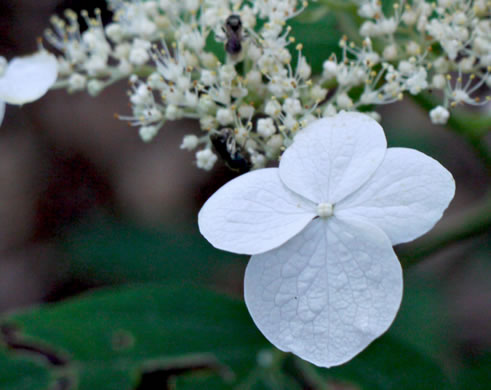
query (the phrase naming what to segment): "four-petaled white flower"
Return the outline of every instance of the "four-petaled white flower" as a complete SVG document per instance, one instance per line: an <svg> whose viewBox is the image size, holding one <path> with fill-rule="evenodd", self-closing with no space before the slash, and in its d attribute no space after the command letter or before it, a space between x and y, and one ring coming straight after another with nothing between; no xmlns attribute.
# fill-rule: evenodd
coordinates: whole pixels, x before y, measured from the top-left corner
<svg viewBox="0 0 491 390"><path fill-rule="evenodd" d="M271 343L281 350L291 352L317 365L327 367L344 363L352 358L388 329L395 317L401 302L403 281L401 266L391 246L410 241L429 231L441 217L454 195L455 187L452 175L435 160L415 150L403 148L387 148L384 132L376 121L363 114L343 112L334 117L315 121L297 135L293 143L284 153L278 168L268 168L250 172L231 181L218 190L205 204L199 214L199 230L215 247L236 253L252 255L245 273L245 302L255 323Z"/></svg>
<svg viewBox="0 0 491 390"><path fill-rule="evenodd" d="M26 103L32 102L42 97L55 82L57 78L58 68L56 57L43 50L32 55L24 57L19 57L12 59L0 73L0 125L2 122L5 110L5 104L22 105Z"/></svg>

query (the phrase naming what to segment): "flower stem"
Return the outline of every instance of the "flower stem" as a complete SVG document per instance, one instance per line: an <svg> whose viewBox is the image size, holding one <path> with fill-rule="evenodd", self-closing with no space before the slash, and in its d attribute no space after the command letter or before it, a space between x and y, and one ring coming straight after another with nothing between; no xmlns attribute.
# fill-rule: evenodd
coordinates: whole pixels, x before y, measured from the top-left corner
<svg viewBox="0 0 491 390"><path fill-rule="evenodd" d="M328 390L329 386L326 378L322 377L318 372L313 365L295 356L293 359L293 370L296 371L296 377L301 380L306 388L313 390Z"/></svg>
<svg viewBox="0 0 491 390"><path fill-rule="evenodd" d="M479 236L491 228L491 193L488 193L484 200L478 204L468 209L461 214L451 218L446 226L421 239L406 249L399 251L401 262L404 268L408 268L419 263L427 257L449 246L473 237Z"/></svg>

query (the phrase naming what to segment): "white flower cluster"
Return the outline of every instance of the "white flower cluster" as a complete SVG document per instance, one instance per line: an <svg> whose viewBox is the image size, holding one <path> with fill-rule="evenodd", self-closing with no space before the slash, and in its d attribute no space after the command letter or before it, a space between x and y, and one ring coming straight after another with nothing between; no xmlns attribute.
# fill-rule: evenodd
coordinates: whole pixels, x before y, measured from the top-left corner
<svg viewBox="0 0 491 390"><path fill-rule="evenodd" d="M87 11L81 14L89 28L81 33L77 15L71 11L65 12L65 19L54 17L52 21L54 28L46 33L48 41L64 54L59 59L59 77L56 87L65 87L70 91L86 90L93 96L120 79L129 78L132 114L118 117L139 128L140 137L146 142L152 140L166 121L187 118L199 119L203 136L186 135L180 148L196 151L196 165L209 171L220 156L231 168L242 171L265 166L268 160L276 160L291 143L297 131L316 119L335 115L339 111L371 111L374 105L391 103L403 98L404 93L416 94L429 89L443 91L442 103L429 113L433 123L445 124L451 108L459 103L484 104L475 93L485 84L491 85L491 25L487 0L439 0L436 4L420 0L397 3L389 14L384 13L379 0L358 0L358 14L366 20L360 27L360 46L344 37L340 42L342 57L327 52L322 75L313 75L308 61L302 53L302 44L295 41L287 21L302 12L309 3L296 0L185 0L179 2L168 0L107 0L114 13L113 22L103 27L99 10L92 18ZM377 112L368 112L373 117L379 120Z"/></svg>
<svg viewBox="0 0 491 390"><path fill-rule="evenodd" d="M360 4L358 14L367 20L361 25L360 35L377 40L377 49L365 54L371 63L382 59L381 70L374 70L373 77L367 77L367 83L359 103L364 104L378 104L392 101L397 98L402 98L404 91L414 95L426 90L440 90L443 95L443 103L430 112L431 121L436 124L445 124L450 116L448 109L462 103L474 105L486 104L490 97L482 99L475 93L485 84L491 87L491 22L489 18L491 11L489 0L438 0L432 3L422 0L402 1L394 5L394 10L389 16L382 11L382 2L375 0L363 0ZM377 88L382 77L386 80L381 87ZM364 59L355 51L355 56L359 61Z"/></svg>

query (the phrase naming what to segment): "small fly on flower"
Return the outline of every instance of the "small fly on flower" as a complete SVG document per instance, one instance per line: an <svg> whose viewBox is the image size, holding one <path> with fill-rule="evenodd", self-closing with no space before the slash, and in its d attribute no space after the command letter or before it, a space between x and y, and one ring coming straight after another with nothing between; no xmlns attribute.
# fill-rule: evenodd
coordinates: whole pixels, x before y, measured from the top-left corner
<svg viewBox="0 0 491 390"><path fill-rule="evenodd" d="M242 60L243 56L243 47L242 43L245 37L243 30L242 22L239 15L233 14L226 19L225 24L222 28L225 35L225 49L228 55L233 62L237 62Z"/></svg>
<svg viewBox="0 0 491 390"><path fill-rule="evenodd" d="M229 168L240 173L244 173L249 171L251 167L251 164L247 157L245 152L241 146L237 144L232 129L228 128L223 128L210 136L210 139L218 155L219 155Z"/></svg>

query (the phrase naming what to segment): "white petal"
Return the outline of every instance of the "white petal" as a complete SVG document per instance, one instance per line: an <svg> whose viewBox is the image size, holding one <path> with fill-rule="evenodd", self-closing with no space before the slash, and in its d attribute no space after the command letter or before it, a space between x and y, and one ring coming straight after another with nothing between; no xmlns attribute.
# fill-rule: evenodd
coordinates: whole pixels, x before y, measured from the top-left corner
<svg viewBox="0 0 491 390"><path fill-rule="evenodd" d="M4 103L1 99L0 102L0 127L2 123L4 118L6 106L5 101Z"/></svg>
<svg viewBox="0 0 491 390"><path fill-rule="evenodd" d="M205 203L198 216L199 229L205 238L214 246L219 249L242 254L255 254L264 252L277 247L285 242L304 228L316 216L314 205L287 189L281 182L277 167L253 171L242 175L223 186Z"/></svg>
<svg viewBox="0 0 491 390"><path fill-rule="evenodd" d="M285 185L292 190L317 203L323 202L336 203L359 188L370 176L376 169L382 161L386 150L386 140L383 130L375 120L364 114L343 112L331 118L324 118L312 123L299 133L290 147L286 150L281 159L280 166L280 176Z"/></svg>
<svg viewBox="0 0 491 390"><path fill-rule="evenodd" d="M0 79L0 99L7 103L20 105L37 100L44 95L57 79L57 61L55 56L50 54L45 51L41 51L33 55L25 57L14 58L8 65L6 72Z"/></svg>
<svg viewBox="0 0 491 390"><path fill-rule="evenodd" d="M387 330L397 313L402 297L402 270L386 235L374 226L355 221L342 221L334 217L327 220L317 219L299 234L282 246L274 250L252 257L247 267L244 282L246 304L255 323L271 343L281 350L293 353L306 360L319 366L328 367L341 364L351 359Z"/></svg>
<svg viewBox="0 0 491 390"><path fill-rule="evenodd" d="M454 195L455 191L455 183L451 174L440 163L428 156L413 149L401 148L389 148L383 162L369 181L356 192L335 206L335 213L339 216L361 218L379 227L389 236L393 245L410 241L422 235L432 228L441 217Z"/></svg>

